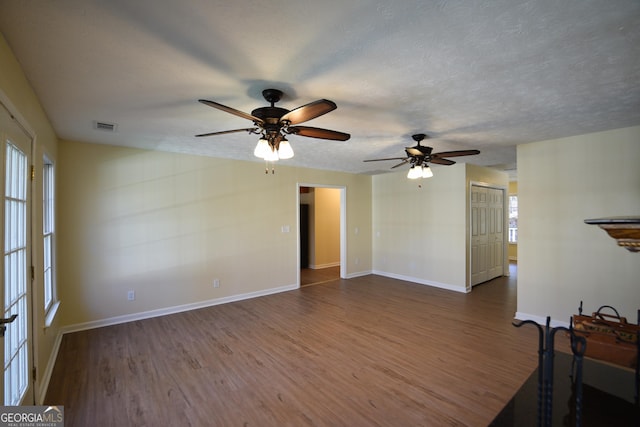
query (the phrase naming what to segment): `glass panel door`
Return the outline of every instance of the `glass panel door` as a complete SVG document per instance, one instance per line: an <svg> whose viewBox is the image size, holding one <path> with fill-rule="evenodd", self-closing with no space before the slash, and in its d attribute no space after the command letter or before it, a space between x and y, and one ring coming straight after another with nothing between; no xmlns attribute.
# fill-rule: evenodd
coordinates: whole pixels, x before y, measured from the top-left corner
<svg viewBox="0 0 640 427"><path fill-rule="evenodd" d="M2 316L6 321L15 319L11 322L0 325L0 329L4 328L4 339L0 339L0 344L3 348L4 364L2 395L4 405L33 404L33 393L32 380L29 374L31 365L31 319L30 288L31 278L29 192L30 187L29 166L30 139L22 132L11 116L7 118L5 109L0 107L0 133L3 143L4 165L4 258L3 267L4 285L0 292L0 299L4 302Z"/></svg>

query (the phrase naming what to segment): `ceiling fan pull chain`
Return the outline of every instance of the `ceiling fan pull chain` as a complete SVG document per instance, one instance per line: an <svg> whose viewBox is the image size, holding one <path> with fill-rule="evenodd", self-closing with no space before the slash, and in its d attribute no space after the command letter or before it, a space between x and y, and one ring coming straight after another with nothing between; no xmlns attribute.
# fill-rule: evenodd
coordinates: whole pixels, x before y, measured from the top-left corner
<svg viewBox="0 0 640 427"><path fill-rule="evenodd" d="M266 160L265 161L265 174L268 174L269 172L269 165L270 161ZM274 162L271 162L271 173L274 174L275 174Z"/></svg>

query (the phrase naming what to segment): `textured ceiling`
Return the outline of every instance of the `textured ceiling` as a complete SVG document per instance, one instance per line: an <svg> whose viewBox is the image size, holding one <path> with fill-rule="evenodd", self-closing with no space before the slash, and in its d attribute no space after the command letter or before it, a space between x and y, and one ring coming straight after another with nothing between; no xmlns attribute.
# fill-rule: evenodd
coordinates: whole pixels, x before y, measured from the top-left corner
<svg viewBox="0 0 640 427"><path fill-rule="evenodd" d="M481 165L514 168L517 144L636 125L640 125L640 0L493 0L489 1L277 0L101 0L0 0L0 30L13 50L59 136L65 139L256 161L252 154L257 137L243 133L195 139L197 133L251 127L251 122L196 102L203 97L246 112L267 105L260 93L265 88L278 88L286 93L279 106L290 109L324 97L337 103L337 110L304 124L351 133L347 143L290 136L296 156L282 164L359 173L387 172L394 162L363 163L363 159L402 156L414 133L428 133L434 152L463 149L480 149L481 155L454 159ZM117 123L116 133L93 129L94 121Z"/></svg>

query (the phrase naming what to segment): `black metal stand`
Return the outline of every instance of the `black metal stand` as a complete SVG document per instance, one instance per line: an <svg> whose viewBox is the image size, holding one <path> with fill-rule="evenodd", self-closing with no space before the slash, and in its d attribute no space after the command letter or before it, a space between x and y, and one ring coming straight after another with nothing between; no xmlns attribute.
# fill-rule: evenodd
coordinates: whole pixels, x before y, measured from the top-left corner
<svg viewBox="0 0 640 427"><path fill-rule="evenodd" d="M554 349L555 334L559 331L565 331L571 336L571 349L576 367L574 380L576 401L575 405L576 427L582 427L582 375L583 359L586 348L586 341L584 337L578 336L570 329L563 327L550 328L550 317L547 317L546 324L544 328L536 322L530 320L520 321L514 321L512 324L516 327L520 327L526 324L532 324L537 328L539 333L538 356L538 393L537 422L537 427L552 427L553 387Z"/></svg>

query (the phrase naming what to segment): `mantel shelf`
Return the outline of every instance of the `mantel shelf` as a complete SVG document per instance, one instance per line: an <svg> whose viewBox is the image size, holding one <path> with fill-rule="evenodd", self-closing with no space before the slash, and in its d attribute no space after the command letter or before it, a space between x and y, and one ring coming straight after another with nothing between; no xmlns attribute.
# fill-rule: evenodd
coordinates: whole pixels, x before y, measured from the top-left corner
<svg viewBox="0 0 640 427"><path fill-rule="evenodd" d="M597 225L608 233L612 238L616 240L618 245L632 252L640 252L640 216L631 216L625 217L622 216L618 217L614 217L583 220L586 224Z"/></svg>

